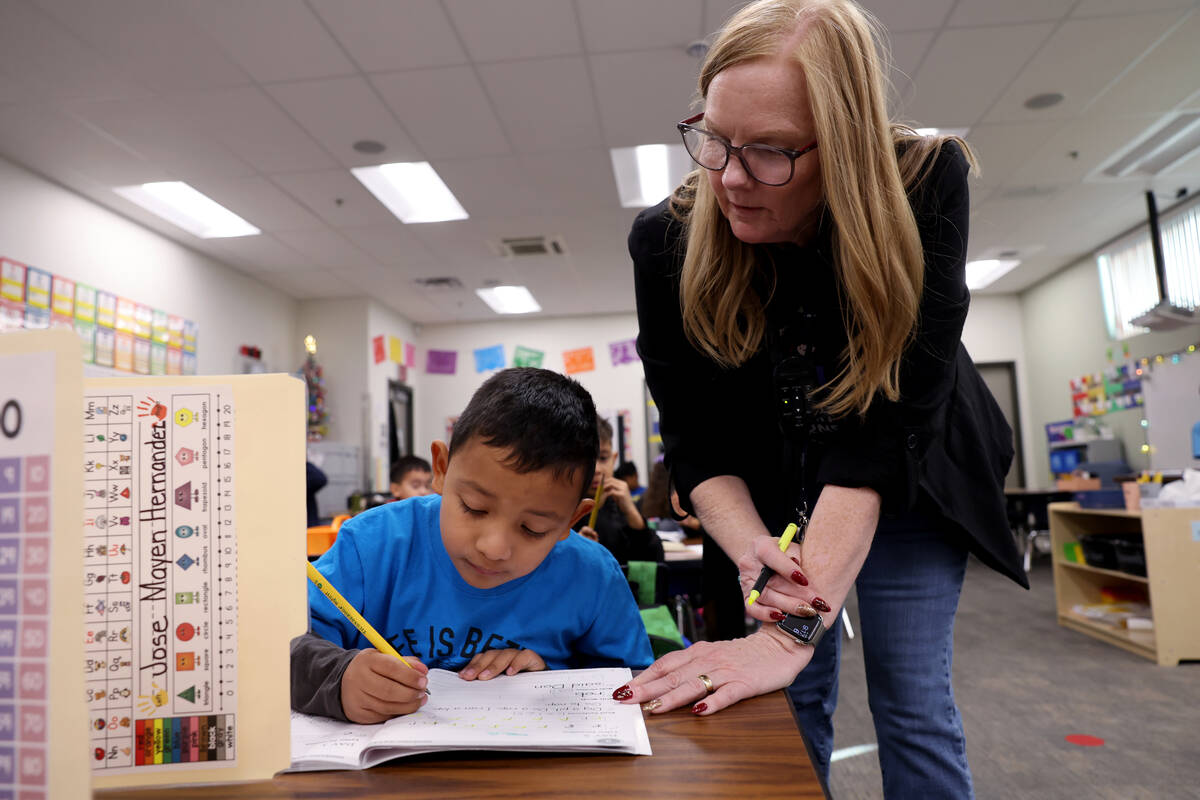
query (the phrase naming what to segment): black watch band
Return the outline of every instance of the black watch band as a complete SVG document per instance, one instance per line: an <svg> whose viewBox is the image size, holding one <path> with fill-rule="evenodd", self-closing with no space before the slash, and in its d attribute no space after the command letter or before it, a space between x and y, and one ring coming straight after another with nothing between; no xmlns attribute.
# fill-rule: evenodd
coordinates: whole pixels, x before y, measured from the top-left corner
<svg viewBox="0 0 1200 800"><path fill-rule="evenodd" d="M825 633L826 629L822 619L818 613L811 616L802 616L794 614L788 614L784 619L776 623L778 628L792 638L798 643L815 647Z"/></svg>

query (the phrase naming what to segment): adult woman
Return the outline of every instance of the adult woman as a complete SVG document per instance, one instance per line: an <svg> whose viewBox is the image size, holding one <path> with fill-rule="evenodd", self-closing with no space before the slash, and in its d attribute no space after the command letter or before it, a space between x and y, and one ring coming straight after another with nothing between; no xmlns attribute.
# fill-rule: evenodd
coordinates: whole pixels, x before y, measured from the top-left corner
<svg viewBox="0 0 1200 800"><path fill-rule="evenodd" d="M734 642L706 643L666 656L613 696L662 712L691 701L700 715L793 681L792 696L821 773L828 773L840 638L836 613L853 583L857 586L868 682L887 797L972 795L961 724L950 684L953 621L968 551L1020 583L1026 582L1005 519L1001 486L1012 456L1011 432L960 342L969 297L965 284L968 150L960 140L921 136L887 121L883 73L868 17L850 0L759 0L733 16L713 43L699 77L706 112L679 125L698 169L667 203L641 213L630 235L640 318L639 349L658 408L672 480L716 541L738 564L746 591L764 563L777 573L750 612L763 622L816 611L830 634L814 649L770 625ZM783 555L768 534L811 514L806 538Z"/></svg>

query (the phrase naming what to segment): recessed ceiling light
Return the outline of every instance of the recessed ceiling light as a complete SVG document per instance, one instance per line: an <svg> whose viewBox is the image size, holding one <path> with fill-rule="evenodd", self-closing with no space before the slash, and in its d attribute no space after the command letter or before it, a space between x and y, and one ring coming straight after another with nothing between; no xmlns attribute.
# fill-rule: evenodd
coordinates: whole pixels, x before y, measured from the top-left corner
<svg viewBox="0 0 1200 800"><path fill-rule="evenodd" d="M610 157L622 207L633 208L652 206L668 196L694 166L682 144L649 144L632 147L610 148Z"/></svg>
<svg viewBox="0 0 1200 800"><path fill-rule="evenodd" d="M261 234L261 230L186 183L179 181L165 181L118 187L114 187L114 192L158 216L200 238L227 238Z"/></svg>
<svg viewBox="0 0 1200 800"><path fill-rule="evenodd" d="M469 215L428 162L399 162L375 166L352 168L351 172L373 195L404 223L411 224L467 219Z"/></svg>
<svg viewBox="0 0 1200 800"><path fill-rule="evenodd" d="M1022 262L1016 259L986 259L973 261L966 263L966 281L968 289L972 290L981 289L989 285L1010 271Z"/></svg>
<svg viewBox="0 0 1200 800"><path fill-rule="evenodd" d="M1041 110L1055 105L1061 102L1064 98L1064 94L1054 92L1043 93L1032 96L1024 102L1025 107L1034 110Z"/></svg>
<svg viewBox="0 0 1200 800"><path fill-rule="evenodd" d="M383 143L373 140L364 140L357 141L352 145L354 150L360 153L367 154L377 154L381 153L386 149Z"/></svg>
<svg viewBox="0 0 1200 800"><path fill-rule="evenodd" d="M528 289L524 286L504 285L477 289L476 294L488 304L496 313L505 314L520 314L540 311L541 307Z"/></svg>

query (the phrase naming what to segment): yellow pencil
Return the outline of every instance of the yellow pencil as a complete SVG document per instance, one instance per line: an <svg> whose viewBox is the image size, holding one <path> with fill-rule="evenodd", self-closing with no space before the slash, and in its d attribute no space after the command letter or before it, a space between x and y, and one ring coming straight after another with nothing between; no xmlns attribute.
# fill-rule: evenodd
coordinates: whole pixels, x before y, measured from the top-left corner
<svg viewBox="0 0 1200 800"><path fill-rule="evenodd" d="M306 564L308 578L363 635L374 647L377 651L394 656L407 666L413 668L411 664L398 653L392 645L378 633L311 562ZM426 689L426 695L431 693Z"/></svg>
<svg viewBox="0 0 1200 800"><path fill-rule="evenodd" d="M765 565L762 569L758 578L748 597L747 606L753 605L761 594L773 571ZM780 540L779 548L781 552L785 552L798 530L797 524L792 523L786 527L783 535Z"/></svg>
<svg viewBox="0 0 1200 800"><path fill-rule="evenodd" d="M589 518L588 526L594 529L602 503L602 496L604 488L604 482L602 478L596 490L594 501L594 505Z"/></svg>

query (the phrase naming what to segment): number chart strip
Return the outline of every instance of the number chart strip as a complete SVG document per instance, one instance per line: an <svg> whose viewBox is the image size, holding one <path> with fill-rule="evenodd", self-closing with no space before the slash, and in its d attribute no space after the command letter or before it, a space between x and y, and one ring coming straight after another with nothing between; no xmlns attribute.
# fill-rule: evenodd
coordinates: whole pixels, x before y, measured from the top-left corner
<svg viewBox="0 0 1200 800"><path fill-rule="evenodd" d="M85 674L94 770L111 772L204 762L236 763L237 644L237 563L233 478L234 435L232 393L228 387L159 387L131 394L92 394L84 398L84 511Z"/></svg>

